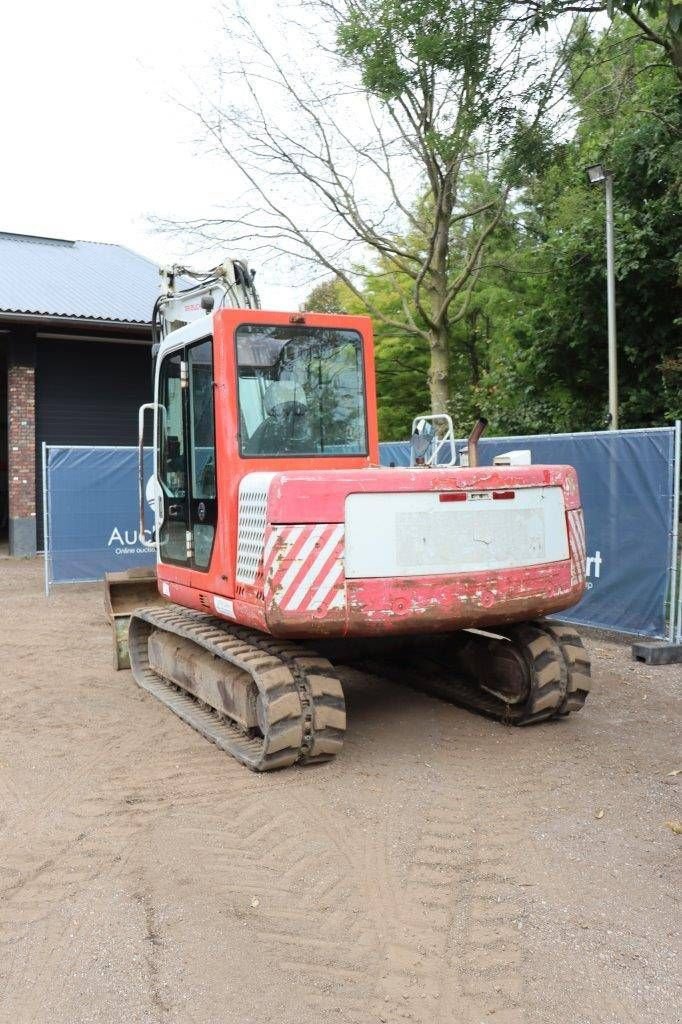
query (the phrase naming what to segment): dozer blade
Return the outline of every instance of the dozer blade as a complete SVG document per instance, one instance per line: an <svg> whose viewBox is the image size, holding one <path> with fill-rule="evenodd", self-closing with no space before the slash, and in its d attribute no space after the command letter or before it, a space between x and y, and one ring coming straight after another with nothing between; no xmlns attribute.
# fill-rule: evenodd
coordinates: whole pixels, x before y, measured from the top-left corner
<svg viewBox="0 0 682 1024"><path fill-rule="evenodd" d="M140 568L105 574L105 592L104 599L105 609L112 626L114 646L114 666L117 670L130 668L130 662L128 644L128 630L131 613L137 607L161 606L168 603L157 590L157 581L155 568Z"/></svg>

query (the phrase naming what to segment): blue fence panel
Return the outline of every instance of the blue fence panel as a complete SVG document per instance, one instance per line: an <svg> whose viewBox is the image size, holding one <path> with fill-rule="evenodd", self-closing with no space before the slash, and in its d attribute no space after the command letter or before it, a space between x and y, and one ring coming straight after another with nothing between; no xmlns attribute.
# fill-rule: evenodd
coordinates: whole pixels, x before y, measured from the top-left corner
<svg viewBox="0 0 682 1024"><path fill-rule="evenodd" d="M87 448L50 446L46 450L47 458L46 475L48 502L47 506L49 549L47 577L51 583L100 580L106 572L155 564L155 551L141 544L138 536L137 479L138 457L136 448L93 447ZM145 481L153 472L152 452L148 450L145 454ZM153 525L151 508L147 507L145 525L149 531Z"/></svg>
<svg viewBox="0 0 682 1024"><path fill-rule="evenodd" d="M577 469L586 523L588 591L578 605L561 615L562 620L658 638L666 635L665 605L672 557L671 548L674 480L674 428L484 439L479 444L481 465L491 465L495 456L512 449L530 449L533 463L568 464ZM381 444L381 464L409 465L409 442ZM466 442L457 441L458 448Z"/></svg>
<svg viewBox="0 0 682 1024"><path fill-rule="evenodd" d="M379 445L381 465L388 467L392 465L399 467L405 467L410 465L410 446L408 442L381 442Z"/></svg>
<svg viewBox="0 0 682 1024"><path fill-rule="evenodd" d="M480 442L481 464L490 466L495 455L511 449L529 448L534 463L574 465L578 473L586 522L588 591L579 604L560 617L569 621L655 637L665 637L665 605L671 556L674 473L674 429L666 429L487 439ZM105 572L154 564L155 552L141 545L137 533L137 450L133 448L92 448L48 447L46 467L50 550L47 572L50 583L99 580ZM409 465L409 443L381 443L381 464ZM151 452L145 453L145 480L152 474ZM147 530L152 527L151 510L147 508Z"/></svg>

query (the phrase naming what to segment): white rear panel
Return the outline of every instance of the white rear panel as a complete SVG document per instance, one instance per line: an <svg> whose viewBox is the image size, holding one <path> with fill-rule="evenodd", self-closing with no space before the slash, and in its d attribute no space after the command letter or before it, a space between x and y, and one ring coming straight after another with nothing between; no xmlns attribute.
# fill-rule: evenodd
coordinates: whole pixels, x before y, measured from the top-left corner
<svg viewBox="0 0 682 1024"><path fill-rule="evenodd" d="M440 502L438 492L352 494L345 500L346 537L345 578L383 578L507 569L568 559L569 554L563 494L561 487L516 488L513 499L494 500L491 492L477 492L465 501Z"/></svg>

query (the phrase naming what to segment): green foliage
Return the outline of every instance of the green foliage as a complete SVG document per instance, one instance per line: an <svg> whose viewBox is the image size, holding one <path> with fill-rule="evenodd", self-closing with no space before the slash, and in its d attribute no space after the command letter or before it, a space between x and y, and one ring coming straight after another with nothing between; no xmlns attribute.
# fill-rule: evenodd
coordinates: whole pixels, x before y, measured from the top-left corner
<svg viewBox="0 0 682 1024"><path fill-rule="evenodd" d="M457 79L465 77L474 82L480 82L488 72L491 58L491 35L508 3L503 0L488 0L475 4L453 0L364 0L362 5L350 5L347 18L338 31L339 46L346 57L360 67L364 86L371 92L387 101L399 99L406 90L420 87L425 69L445 71Z"/></svg>
<svg viewBox="0 0 682 1024"><path fill-rule="evenodd" d="M342 303L341 283L337 277L323 281L311 290L303 305L303 310L332 314L339 314L347 312Z"/></svg>
<svg viewBox="0 0 682 1024"><path fill-rule="evenodd" d="M586 15L605 11L612 17L624 16L630 20L630 31L635 25L639 32L632 40L649 49L657 47L682 82L682 4L676 0L609 0L601 5L593 0L535 0L527 5L528 11L521 20L528 22L536 33L547 31L554 19L569 12L573 15L582 13Z"/></svg>
<svg viewBox="0 0 682 1024"><path fill-rule="evenodd" d="M598 37L578 31L567 79L576 114L574 135L567 140L555 141L546 133L531 148L542 155L532 172L525 170L525 188L517 190L514 209L502 220L491 241L465 317L449 327L450 410L458 433L467 432L473 419L482 413L490 419L492 433L509 434L605 428L607 409L607 356L604 191L587 186L584 167L601 160L613 172L616 240L616 285L621 427L661 425L682 414L681 280L682 276L682 123L678 83L668 68L649 66L649 54L631 44L631 25L623 18ZM428 350L423 340L375 322L381 438L406 438L413 415L428 408ZM399 319L402 303L410 301L410 288L377 260L366 279L366 292L388 318ZM495 186L482 166L462 180L469 204L487 200ZM465 222L451 231L451 265L460 264L468 244ZM338 304L349 312L363 312L361 301L337 283Z"/></svg>
<svg viewBox="0 0 682 1024"><path fill-rule="evenodd" d="M510 429L529 419L546 430L601 428L605 424L607 371L603 192L585 186L584 167L600 159L613 171L616 231L617 312L621 426L644 426L666 422L675 411L675 373L679 372L680 253L681 129L678 89L670 72L644 70L645 56L624 45L628 30L623 23L576 54L572 68L572 85L579 116L577 132L571 143L556 146L552 164L527 193L528 210L520 228L520 246L512 263L515 285L527 293L530 308L506 329L515 356L512 377L504 364L490 375L489 384L498 388L505 377L513 383L507 395L525 394L524 408L520 410L514 398L502 401L500 428ZM622 43L614 62L614 40Z"/></svg>

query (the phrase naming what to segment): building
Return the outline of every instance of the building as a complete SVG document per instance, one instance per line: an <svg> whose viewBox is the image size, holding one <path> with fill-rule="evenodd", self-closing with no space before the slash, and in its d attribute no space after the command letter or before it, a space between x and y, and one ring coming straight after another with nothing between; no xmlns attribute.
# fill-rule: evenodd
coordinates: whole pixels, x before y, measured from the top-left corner
<svg viewBox="0 0 682 1024"><path fill-rule="evenodd" d="M151 399L150 316L159 286L158 265L121 246L0 232L0 542L8 540L10 555L34 555L42 546L41 444L71 445L136 445L138 405Z"/></svg>

